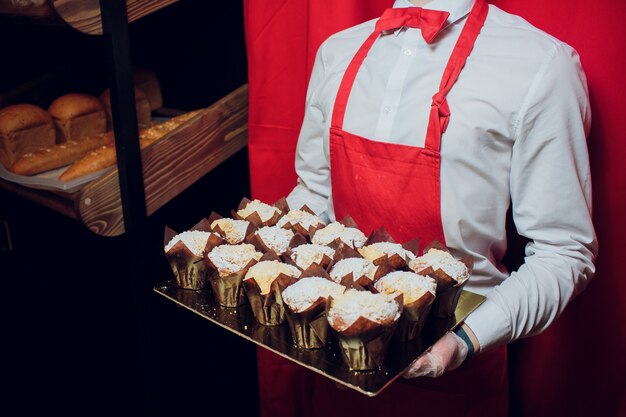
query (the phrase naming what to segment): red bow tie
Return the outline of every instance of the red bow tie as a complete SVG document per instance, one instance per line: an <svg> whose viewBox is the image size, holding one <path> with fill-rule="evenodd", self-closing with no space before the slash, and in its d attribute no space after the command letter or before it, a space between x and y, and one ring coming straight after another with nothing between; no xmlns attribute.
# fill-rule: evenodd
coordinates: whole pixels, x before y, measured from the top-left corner
<svg viewBox="0 0 626 417"><path fill-rule="evenodd" d="M393 30L404 27L420 28L422 35L427 43L432 42L442 28L449 16L448 12L427 9L423 9L419 7L411 7L407 8L390 8L386 9L376 24L376 30L383 31Z"/></svg>

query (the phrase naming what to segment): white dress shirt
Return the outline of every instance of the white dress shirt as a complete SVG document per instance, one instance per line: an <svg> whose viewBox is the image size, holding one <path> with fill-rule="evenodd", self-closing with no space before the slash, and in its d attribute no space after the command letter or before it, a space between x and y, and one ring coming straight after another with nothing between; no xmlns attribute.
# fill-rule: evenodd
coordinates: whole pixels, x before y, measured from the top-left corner
<svg viewBox="0 0 626 417"><path fill-rule="evenodd" d="M446 244L458 258L470 253L475 259L474 274L465 289L486 295L488 300L465 320L484 349L541 332L562 312L568 302L585 287L595 271L593 262L598 248L591 219L591 186L586 137L591 122L586 81L576 52L569 46L535 28L524 20L490 5L488 17L463 70L448 96L451 115L449 126L442 138L441 195L441 212ZM358 73L347 107L344 130L377 141L423 147L432 95L437 91L444 68L474 0L434 0L424 7L451 12L447 25L431 44L426 44L419 29L403 28L376 41ZM305 115L296 151L297 185L288 197L289 205L298 208L304 204L334 220L329 160L329 130L334 101L344 71L356 51L374 28L373 20L332 35L319 49L308 88ZM505 219L510 206L518 233L532 240L527 246L525 262L519 270L509 273L500 261L507 249ZM408 0L396 0L394 7L410 7Z"/></svg>

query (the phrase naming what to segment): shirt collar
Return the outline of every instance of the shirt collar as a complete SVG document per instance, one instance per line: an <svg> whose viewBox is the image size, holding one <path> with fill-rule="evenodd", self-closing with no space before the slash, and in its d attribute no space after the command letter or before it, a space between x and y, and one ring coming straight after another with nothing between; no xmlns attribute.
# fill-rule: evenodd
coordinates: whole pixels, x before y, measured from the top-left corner
<svg viewBox="0 0 626 417"><path fill-rule="evenodd" d="M452 24L464 17L469 13L474 3L474 0L433 0L422 7L426 9L445 11L450 12L450 15L445 26L444 27ZM408 0L395 0L393 7L396 8L416 7Z"/></svg>

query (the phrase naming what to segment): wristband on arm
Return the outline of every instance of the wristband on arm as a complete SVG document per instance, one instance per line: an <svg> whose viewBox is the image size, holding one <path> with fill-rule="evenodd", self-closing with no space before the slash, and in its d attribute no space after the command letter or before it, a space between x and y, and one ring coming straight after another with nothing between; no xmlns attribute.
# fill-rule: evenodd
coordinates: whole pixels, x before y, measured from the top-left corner
<svg viewBox="0 0 626 417"><path fill-rule="evenodd" d="M468 355L466 356L470 357L476 352L474 352L474 346L469 336L463 328L462 325L460 325L454 329L453 332L454 333L462 339L466 344L468 348Z"/></svg>

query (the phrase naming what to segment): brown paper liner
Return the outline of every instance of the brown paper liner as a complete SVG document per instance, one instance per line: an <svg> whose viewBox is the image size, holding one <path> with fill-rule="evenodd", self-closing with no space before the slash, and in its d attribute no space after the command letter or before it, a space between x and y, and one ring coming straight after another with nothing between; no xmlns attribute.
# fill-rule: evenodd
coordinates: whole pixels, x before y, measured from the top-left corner
<svg viewBox="0 0 626 417"><path fill-rule="evenodd" d="M330 341L330 328L326 316L326 309L327 299L321 297L310 307L306 310L298 313L294 312L287 306L285 310L286 315L293 341L295 346L305 349L318 349L327 346Z"/></svg>
<svg viewBox="0 0 626 417"><path fill-rule="evenodd" d="M388 326L377 325L376 332L371 331L365 336L347 336L333 330L338 340L342 356L342 358L351 371L371 371L379 369L383 364L390 341L397 325L397 321ZM368 320L361 317L359 320Z"/></svg>
<svg viewBox="0 0 626 417"><path fill-rule="evenodd" d="M359 317L356 321L347 328L341 331L336 330L331 326L333 332L338 340L343 359L350 369L354 371L372 371L380 368L384 362L385 357L389 344L397 326L398 320L386 325L379 324L363 317ZM399 305L401 315L403 310L402 295L395 298ZM328 312L333 300L330 296L326 312Z"/></svg>
<svg viewBox="0 0 626 417"><path fill-rule="evenodd" d="M341 220L340 223L347 227L359 229L360 230L357 224L352 217L348 215Z"/></svg>
<svg viewBox="0 0 626 417"><path fill-rule="evenodd" d="M204 258L196 256L182 241L178 241L165 255L167 260L172 270L175 277L176 283L180 288L191 290L199 290L205 288L208 280L209 272L206 264L201 260ZM166 226L164 234L164 246L178 233L172 229ZM209 231L206 219L203 219L195 225L189 230Z"/></svg>
<svg viewBox="0 0 626 417"><path fill-rule="evenodd" d="M286 320L285 311L285 306L282 299L281 293L283 289L297 281L297 278L291 277L281 273L272 283L268 294L261 294L261 288L253 277L242 282L252 309L253 315L258 323L265 326L275 326L283 324Z"/></svg>
<svg viewBox="0 0 626 417"><path fill-rule="evenodd" d="M328 273L327 269L318 264L314 263L307 268L302 273L299 278L301 279L307 277L320 277L328 279L329 281L333 281Z"/></svg>
<svg viewBox="0 0 626 417"><path fill-rule="evenodd" d="M247 300L243 291L243 287L242 283L246 273L250 265L243 270L225 277L220 277L219 273L215 270L209 277L209 281L213 290L214 297L219 304L225 307L238 307L246 303Z"/></svg>
<svg viewBox="0 0 626 417"><path fill-rule="evenodd" d="M432 293L428 292L414 302L404 305L403 311L398 322L398 326L393 336L394 340L401 342L405 342L415 340L420 336L434 301L435 297Z"/></svg>
<svg viewBox="0 0 626 417"><path fill-rule="evenodd" d="M464 287L468 280L465 280L462 284L453 286L445 290L437 295L433 304L432 313L436 318L446 318L454 316L459 299Z"/></svg>

